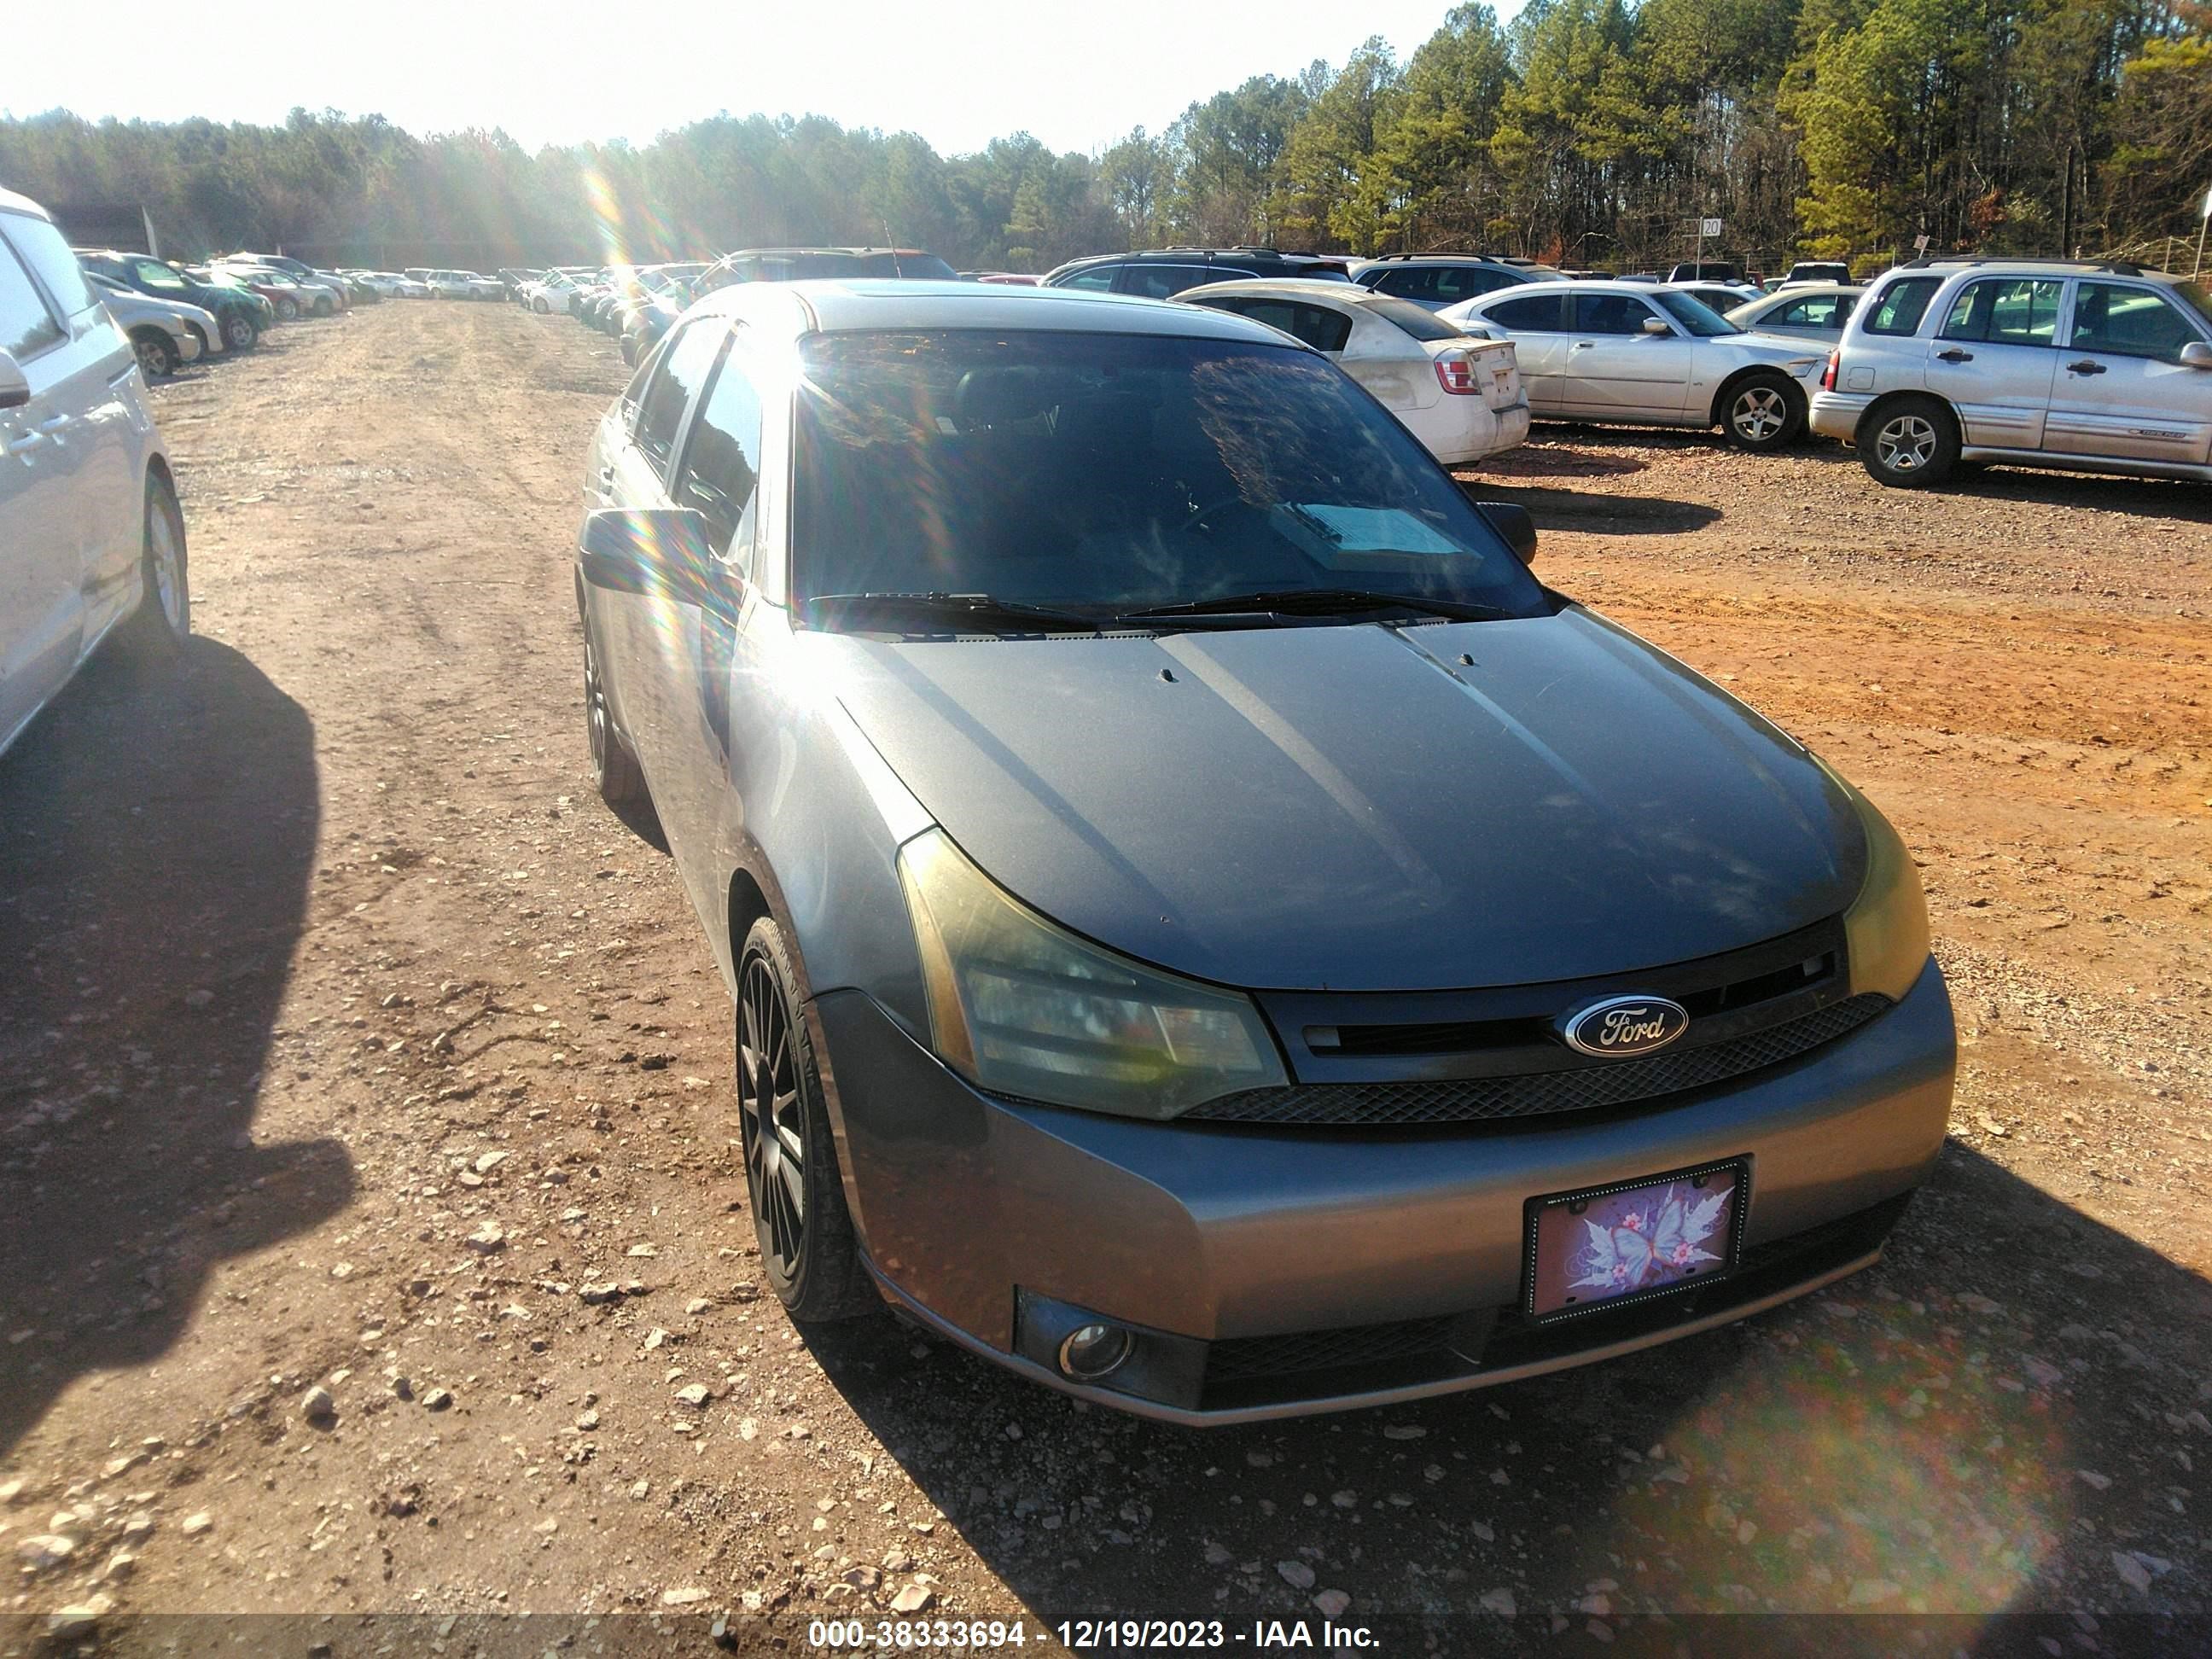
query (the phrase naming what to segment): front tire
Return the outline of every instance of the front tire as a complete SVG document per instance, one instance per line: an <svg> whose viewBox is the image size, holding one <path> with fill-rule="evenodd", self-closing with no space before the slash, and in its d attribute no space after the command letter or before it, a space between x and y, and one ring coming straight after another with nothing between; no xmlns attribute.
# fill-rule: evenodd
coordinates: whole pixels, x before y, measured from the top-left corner
<svg viewBox="0 0 2212 1659"><path fill-rule="evenodd" d="M289 321L296 319L299 314L298 303L288 295L280 295L275 301L276 314L280 321Z"/></svg>
<svg viewBox="0 0 2212 1659"><path fill-rule="evenodd" d="M1759 453L1782 448L1796 441L1804 429L1807 413L1805 399L1789 376L1772 371L1760 371L1747 375L1729 387L1722 401L1722 423L1731 444L1747 452Z"/></svg>
<svg viewBox="0 0 2212 1659"><path fill-rule="evenodd" d="M1896 488L1927 488L1940 485L1950 477L1960 464L1960 437L1955 419L1943 404L1930 398L1911 397L1895 399L1869 410L1855 434L1855 444L1865 471L1880 483Z"/></svg>
<svg viewBox="0 0 2212 1659"><path fill-rule="evenodd" d="M761 917L748 931L738 961L735 1041L738 1138L764 1275L793 1320L804 1323L851 1319L880 1310L882 1303L860 1256L846 1206L811 1036L799 1010L799 982L784 937L772 917Z"/></svg>
<svg viewBox="0 0 2212 1659"><path fill-rule="evenodd" d="M164 476L150 474L146 485L141 571L143 591L139 606L118 631L126 656L136 664L150 667L167 665L179 653L191 630L185 524L173 487Z"/></svg>
<svg viewBox="0 0 2212 1659"><path fill-rule="evenodd" d="M550 303L542 296L534 299L532 302L532 308L538 314L548 314L550 310Z"/></svg>
<svg viewBox="0 0 2212 1659"><path fill-rule="evenodd" d="M222 329L227 345L234 351L252 350L258 343L260 331L254 322L241 313L233 313L222 321Z"/></svg>
<svg viewBox="0 0 2212 1659"><path fill-rule="evenodd" d="M132 343L143 374L149 380L165 378L174 374L179 365L177 350L168 337L158 329L149 327L133 333Z"/></svg>
<svg viewBox="0 0 2212 1659"><path fill-rule="evenodd" d="M313 309L316 317L327 318L335 313L335 302L326 295L315 300Z"/></svg>

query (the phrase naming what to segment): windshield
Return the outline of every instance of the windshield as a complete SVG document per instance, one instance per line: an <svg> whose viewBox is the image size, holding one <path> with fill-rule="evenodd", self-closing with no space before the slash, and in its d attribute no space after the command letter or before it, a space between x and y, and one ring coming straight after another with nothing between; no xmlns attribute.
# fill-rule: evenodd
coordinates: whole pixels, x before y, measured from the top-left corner
<svg viewBox="0 0 2212 1659"><path fill-rule="evenodd" d="M1675 291L1659 291L1650 295L1692 334L1704 338L1732 335L1744 331L1692 295Z"/></svg>
<svg viewBox="0 0 2212 1659"><path fill-rule="evenodd" d="M1417 340L1426 342L1445 341L1467 337L1464 331L1431 310L1407 300L1379 294L1362 303L1367 311L1387 320Z"/></svg>
<svg viewBox="0 0 2212 1659"><path fill-rule="evenodd" d="M2212 327L2212 295L2197 280L2179 281L2174 285L2173 293L2206 326Z"/></svg>
<svg viewBox="0 0 2212 1659"><path fill-rule="evenodd" d="M1258 343L1089 333L945 331L825 335L808 341L799 415L792 584L798 597L884 592L976 594L1099 616L1255 592L1358 589L1487 605L1523 617L1543 613L1541 589L1414 439L1333 366L1305 351Z"/></svg>

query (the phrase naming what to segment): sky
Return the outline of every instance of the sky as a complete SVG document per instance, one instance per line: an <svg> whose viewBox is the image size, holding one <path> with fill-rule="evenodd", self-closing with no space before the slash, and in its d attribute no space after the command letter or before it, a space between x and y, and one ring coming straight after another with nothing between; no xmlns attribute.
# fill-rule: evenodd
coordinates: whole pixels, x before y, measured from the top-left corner
<svg viewBox="0 0 2212 1659"><path fill-rule="evenodd" d="M98 11L108 51L89 51L72 29L0 53L0 113L25 116L61 106L88 118L280 122L293 106L380 114L418 136L472 126L501 127L526 147L620 137L642 143L663 130L717 113L824 114L847 125L916 131L948 155L1025 128L1055 149L1091 153L1141 125L1157 133L1191 103L1259 73L1294 74L1317 57L1340 65L1369 33L1381 33L1405 58L1441 24L1449 0L1369 0L1357 7L1289 0L1131 0L1073 5L1046 0L819 0L813 4L711 0L677 6L568 0L388 0L246 8L179 6L171 0L106 0Z"/></svg>

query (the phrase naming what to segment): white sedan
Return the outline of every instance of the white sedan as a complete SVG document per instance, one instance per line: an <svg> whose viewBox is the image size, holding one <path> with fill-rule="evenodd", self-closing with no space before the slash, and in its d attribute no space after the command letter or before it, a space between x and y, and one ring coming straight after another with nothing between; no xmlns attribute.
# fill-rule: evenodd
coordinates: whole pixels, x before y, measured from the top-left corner
<svg viewBox="0 0 2212 1659"><path fill-rule="evenodd" d="M1613 281L1582 281L1510 289L1448 308L1438 315L1462 327L1486 329L1512 338L1535 419L1723 430L1735 445L1753 452L1780 448L1804 432L1811 392L1826 358L1807 346L1747 333L1695 299L1668 289Z"/></svg>
<svg viewBox="0 0 2212 1659"><path fill-rule="evenodd" d="M1468 465L1524 442L1531 416L1511 342L1474 337L1419 304L1349 283L1294 279L1257 279L1214 283L1183 291L1176 301L1232 312L1276 328L1327 355L1385 406L1439 461L1448 465Z"/></svg>
<svg viewBox="0 0 2212 1659"><path fill-rule="evenodd" d="M524 283L519 291L522 302L537 313L567 313L580 289L577 284L562 273L553 271L540 279Z"/></svg>

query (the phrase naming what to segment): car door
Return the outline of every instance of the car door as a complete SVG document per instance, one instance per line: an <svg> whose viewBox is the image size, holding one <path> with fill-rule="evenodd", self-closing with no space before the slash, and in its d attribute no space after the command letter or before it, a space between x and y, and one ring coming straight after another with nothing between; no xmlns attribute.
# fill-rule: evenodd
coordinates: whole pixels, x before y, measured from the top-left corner
<svg viewBox="0 0 2212 1659"><path fill-rule="evenodd" d="M1642 295L1631 292L1583 292L1573 296L1573 325L1570 333L1564 401L1569 413L1610 420L1677 420L1683 410L1692 373L1695 343ZM1666 326L1664 334L1646 332L1645 323L1656 318Z"/></svg>
<svg viewBox="0 0 2212 1659"><path fill-rule="evenodd" d="M747 716L749 689L773 678L763 672L762 645L750 629L759 602L757 562L765 423L764 401L750 354L749 330L738 325L696 404L672 476L672 501L703 515L712 556L700 580L678 591L664 649L673 667L663 770L656 774L655 799L668 799L662 821L688 887L712 938L723 879L743 830L743 804L732 797L733 782L750 771L742 750L762 734Z"/></svg>
<svg viewBox="0 0 2212 1659"><path fill-rule="evenodd" d="M0 238L0 347L15 359L29 386L28 402L0 412L0 748L4 746L68 676L76 662L82 624L82 568L71 508L79 454L56 443L54 427L66 416L63 399L56 395L58 355L67 342L67 331L5 238ZM0 225L23 216L0 213Z"/></svg>
<svg viewBox="0 0 2212 1659"><path fill-rule="evenodd" d="M593 588L589 595L610 703L642 763L657 803L673 784L690 687L679 683L684 654L673 647L687 623L665 584L659 592L634 593ZM696 319L676 332L649 365L635 400L627 400L611 434L603 439L599 475L608 506L654 510L677 504L669 491L684 418L708 376L730 328L726 318L710 316Z"/></svg>
<svg viewBox="0 0 2212 1659"><path fill-rule="evenodd" d="M2206 333L2154 285L2115 280L2082 279L2074 284L2064 349L2057 353L2045 437L2046 450L2078 455L2203 465L2212 453L2212 371L2181 364L2182 347L2207 339Z"/></svg>
<svg viewBox="0 0 2212 1659"><path fill-rule="evenodd" d="M1515 346L1521 377L1533 417L1557 418L1565 412L1568 349L1569 294L1536 292L1523 294L1488 303L1468 316L1467 322L1510 335Z"/></svg>
<svg viewBox="0 0 2212 1659"><path fill-rule="evenodd" d="M2065 283L2057 278L1991 276L1967 283L1954 294L1928 348L1926 385L1958 411L1966 445L2033 451L2044 447L2045 418L2057 362L2057 328Z"/></svg>
<svg viewBox="0 0 2212 1659"><path fill-rule="evenodd" d="M142 441L151 423L143 404L135 350L106 311L60 231L44 218L5 214L0 229L44 293L53 314L61 318L68 337L49 360L58 415L66 412L67 421L51 432L55 450L71 453L74 461L71 499L84 606L83 639L88 646L120 617L135 597L142 562L144 523L143 483L138 471Z"/></svg>

